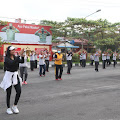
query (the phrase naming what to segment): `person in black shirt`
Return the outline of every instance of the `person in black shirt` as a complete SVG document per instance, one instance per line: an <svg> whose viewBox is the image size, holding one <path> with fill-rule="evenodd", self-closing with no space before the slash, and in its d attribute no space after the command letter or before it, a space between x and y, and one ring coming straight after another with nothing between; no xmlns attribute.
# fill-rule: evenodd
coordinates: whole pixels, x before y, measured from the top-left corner
<svg viewBox="0 0 120 120"><path fill-rule="evenodd" d="M12 46L9 46L7 49L6 57L5 58L5 62L6 70L2 83L1 82L0 87L4 89L5 90L7 94L6 96L7 104L7 108L8 108L6 112L9 114L18 113L19 113L19 111L17 107L18 102L21 94L21 81L22 83L21 79L18 74L19 64L20 63L24 63L24 56L23 58L24 49L21 50L20 56L15 56L15 50L16 48ZM10 104L10 98L12 90L12 85L13 85L16 91L16 95L13 107L12 106L12 110L11 111ZM21 59L20 57L21 55ZM13 112L12 111L13 109Z"/></svg>

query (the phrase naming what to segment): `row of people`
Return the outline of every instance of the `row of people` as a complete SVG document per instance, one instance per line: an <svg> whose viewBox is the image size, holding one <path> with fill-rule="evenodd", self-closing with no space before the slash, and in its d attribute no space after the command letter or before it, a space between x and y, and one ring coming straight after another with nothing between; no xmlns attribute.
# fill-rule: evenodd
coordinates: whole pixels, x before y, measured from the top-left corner
<svg viewBox="0 0 120 120"><path fill-rule="evenodd" d="M15 56L15 47L11 46L10 45L7 49L7 52L5 58L6 71L2 83L1 81L0 87L4 89L5 92L6 90L7 112L8 114L19 113L19 111L17 105L20 98L21 93L21 89L22 81L25 81L27 80L28 73L26 71L25 79L23 80L23 75L27 69L27 57L26 53L23 48L18 56ZM55 64L55 79L58 80L62 80L63 66L62 67L63 54L62 56L61 51L60 48L54 56ZM45 75L45 58L47 58L49 57L49 53L45 54L47 53L45 51L41 51L40 55L39 56L39 62L40 70L39 72L40 76ZM67 61L68 66L67 73L70 74L70 71L72 67L72 58L73 54L72 51L68 51L66 55ZM13 85L16 91L16 94L14 104L11 110L10 104L10 100L12 88ZM95 71L98 72L99 59L100 55L101 55L99 51L95 51L97 52L94 55L95 67ZM83 60L82 58L83 63L83 67L85 66L86 58L86 52L83 52L82 57L83 55ZM19 77L18 70L20 66L20 75ZM107 55L104 52L102 55L103 57ZM116 59L117 54L115 53L113 55ZM43 68L43 72L42 74L42 70ZM33 55L35 54L30 54ZM46 65L48 64L47 62Z"/></svg>

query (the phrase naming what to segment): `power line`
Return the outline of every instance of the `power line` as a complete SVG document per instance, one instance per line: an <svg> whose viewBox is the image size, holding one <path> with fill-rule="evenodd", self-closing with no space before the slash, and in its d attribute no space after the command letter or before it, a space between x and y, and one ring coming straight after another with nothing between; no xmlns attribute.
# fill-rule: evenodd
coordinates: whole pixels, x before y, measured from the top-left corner
<svg viewBox="0 0 120 120"><path fill-rule="evenodd" d="M40 22L40 20L34 19L22 19L20 20L32 21ZM3 17L0 17L0 18L11 19L15 19L13 20L17 19L15 18Z"/></svg>

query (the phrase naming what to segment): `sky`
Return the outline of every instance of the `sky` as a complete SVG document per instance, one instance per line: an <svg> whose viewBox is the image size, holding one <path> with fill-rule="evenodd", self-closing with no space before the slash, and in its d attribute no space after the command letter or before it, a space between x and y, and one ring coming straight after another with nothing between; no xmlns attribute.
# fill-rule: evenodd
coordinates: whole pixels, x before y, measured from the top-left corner
<svg viewBox="0 0 120 120"><path fill-rule="evenodd" d="M84 18L89 15L93 13L99 9L101 9L101 11L94 14L86 18L87 19L96 20L102 18L102 19L106 19L110 22L114 23L116 22L120 22L120 0L1 0L0 13L0 20L6 20L12 22L16 20L8 18L18 18L26 19L27 21L27 23L39 23L39 21L44 19L49 20L57 21L59 22L63 21L69 17L80 18ZM33 21L28 21L28 20L32 20ZM3 17L7 17L7 18L3 18Z"/></svg>

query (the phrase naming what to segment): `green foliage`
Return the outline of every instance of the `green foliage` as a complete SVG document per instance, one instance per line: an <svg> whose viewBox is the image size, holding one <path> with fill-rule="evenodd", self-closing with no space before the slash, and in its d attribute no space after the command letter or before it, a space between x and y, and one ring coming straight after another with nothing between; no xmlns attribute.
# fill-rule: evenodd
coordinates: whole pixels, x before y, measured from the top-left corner
<svg viewBox="0 0 120 120"><path fill-rule="evenodd" d="M77 53L73 55L72 60L74 62L79 62L79 55Z"/></svg>
<svg viewBox="0 0 120 120"><path fill-rule="evenodd" d="M0 69L3 69L4 65L4 63L2 62L0 62Z"/></svg>
<svg viewBox="0 0 120 120"><path fill-rule="evenodd" d="M72 39L73 37L73 39L77 38L77 39L81 38L89 40L93 45L96 45L96 47L102 49L102 50L107 49L110 47L113 50L118 49L120 44L120 32L119 34L120 26L120 22L116 23L111 23L107 20L105 19L91 20L87 20L83 18L72 18L68 17L64 22L58 22L54 21L42 20L40 24L43 25L48 25L52 26L51 31L52 29L53 36L53 40L57 37L68 37Z"/></svg>
<svg viewBox="0 0 120 120"><path fill-rule="evenodd" d="M2 26L7 25L7 21L1 21L0 19L0 25L4 25Z"/></svg>

